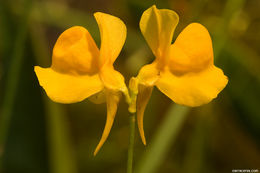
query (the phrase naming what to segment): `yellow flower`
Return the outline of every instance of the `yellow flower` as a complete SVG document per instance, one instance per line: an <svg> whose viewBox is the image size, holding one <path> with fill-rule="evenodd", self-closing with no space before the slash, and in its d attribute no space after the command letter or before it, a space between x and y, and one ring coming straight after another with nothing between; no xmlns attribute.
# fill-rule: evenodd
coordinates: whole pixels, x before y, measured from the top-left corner
<svg viewBox="0 0 260 173"><path fill-rule="evenodd" d="M95 150L94 154L95 156L109 135L113 123L121 93L125 95L129 102L128 90L124 82L124 78L118 71L114 70L113 64L120 52L126 39L126 28L123 22L119 18L99 12L94 14L94 15L100 29L101 41L100 51L89 33L85 28L79 26L75 26L68 29L61 34L56 43L53 50L52 60L52 64L50 68L42 68L38 66L35 66L35 72L38 78L40 85L43 87L50 99L56 102L63 103L72 103L79 102L87 98L89 98L95 102L99 102L103 99L106 100L107 108L107 117L105 127L100 141Z"/></svg>
<svg viewBox="0 0 260 173"><path fill-rule="evenodd" d="M155 5L143 12L140 22L140 29L145 39L156 58L151 64L142 67L137 77L130 80L129 88L132 93L132 103L129 108L129 112L135 112L137 109L137 119L140 135L144 144L146 144L143 128L143 119L144 111L150 97L154 85L163 93L176 103L192 107L199 106L208 103L213 99L217 97L218 93L225 87L228 81L227 77L223 74L222 70L214 66L212 43L210 36L206 28L200 24L196 23L192 23L183 30L177 38L173 45L171 44L174 31L179 19L178 15L173 11L165 9L157 9Z"/></svg>

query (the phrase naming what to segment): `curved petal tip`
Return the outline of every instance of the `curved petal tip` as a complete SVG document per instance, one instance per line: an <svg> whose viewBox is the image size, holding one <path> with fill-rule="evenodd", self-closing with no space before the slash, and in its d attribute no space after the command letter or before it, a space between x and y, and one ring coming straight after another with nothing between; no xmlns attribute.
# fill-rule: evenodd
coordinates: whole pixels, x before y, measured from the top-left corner
<svg viewBox="0 0 260 173"><path fill-rule="evenodd" d="M107 117L105 127L101 138L100 141L97 146L94 152L94 156L96 155L105 142L109 134L113 124L114 120L118 105L121 95L119 92L114 92L106 90L106 94L107 108Z"/></svg>

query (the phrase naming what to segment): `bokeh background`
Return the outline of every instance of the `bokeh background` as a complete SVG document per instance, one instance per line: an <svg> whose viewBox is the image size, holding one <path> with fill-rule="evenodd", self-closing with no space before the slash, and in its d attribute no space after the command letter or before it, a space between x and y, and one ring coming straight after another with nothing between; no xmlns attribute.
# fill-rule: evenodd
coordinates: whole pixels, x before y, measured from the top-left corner
<svg viewBox="0 0 260 173"><path fill-rule="evenodd" d="M66 29L77 24L87 28L98 45L100 44L99 30L92 13L99 11L111 14L120 18L125 22L128 32L126 43L120 55L115 64L115 68L125 76L127 84L131 76L136 76L141 66L151 62L154 58L139 30L139 22L142 12L154 4L159 8L165 8L174 10L180 15L180 21L175 32L174 39L186 25L192 22L199 22L208 28L213 40L215 64L222 69L229 78L229 84L219 95L217 99L206 105L196 108L189 108L177 105L155 88L145 113L144 124L148 145L144 147L137 132L135 142L134 168L135 172L144 173L207 173L232 172L232 169L260 169L260 48L260 0L165 0L151 1L129 0L28 0L0 0L0 7L0 173L101 173L105 172L118 173L126 172L126 165L129 133L127 105L121 101L112 130L107 141L96 157L93 157L93 152L101 136L106 118L106 104L97 105L87 100L79 103L66 105L54 103L50 101L38 83L33 67L37 65L44 67L50 67L52 50L58 36Z"/></svg>

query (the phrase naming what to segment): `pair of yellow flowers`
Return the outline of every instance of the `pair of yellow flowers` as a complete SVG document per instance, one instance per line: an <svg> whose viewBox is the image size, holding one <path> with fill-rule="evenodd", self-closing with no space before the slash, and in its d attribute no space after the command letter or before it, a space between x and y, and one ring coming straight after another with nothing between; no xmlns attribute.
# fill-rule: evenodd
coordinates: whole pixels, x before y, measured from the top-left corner
<svg viewBox="0 0 260 173"><path fill-rule="evenodd" d="M52 60L52 64L50 68L42 68L36 65L35 70L40 84L45 90L47 94L53 101L61 103L72 103L79 102L87 98L97 103L106 101L107 107L107 118L105 127L100 141L93 155L97 153L109 135L117 109L118 103L122 94L124 95L129 106L129 111L133 113L137 111L137 119L139 131L144 144L146 144L143 128L143 115L154 86L155 86L172 100L179 104L193 107L208 103L225 87L228 81L222 70L214 66L212 43L210 36L206 28L197 23L193 23L187 26L180 34L174 43L175 44L171 44L174 31L179 19L178 15L173 11L165 9L157 9L156 6L152 6L143 13L140 22L140 29L148 44L156 58L151 64L142 67L137 77L130 78L129 87L130 94L122 76L118 71L114 70L113 64L120 52L126 39L126 27L120 19L111 15L99 12L95 13L94 15L100 29L101 43L99 50L88 31L84 27L76 26L68 29L61 34L56 43L53 50Z"/></svg>

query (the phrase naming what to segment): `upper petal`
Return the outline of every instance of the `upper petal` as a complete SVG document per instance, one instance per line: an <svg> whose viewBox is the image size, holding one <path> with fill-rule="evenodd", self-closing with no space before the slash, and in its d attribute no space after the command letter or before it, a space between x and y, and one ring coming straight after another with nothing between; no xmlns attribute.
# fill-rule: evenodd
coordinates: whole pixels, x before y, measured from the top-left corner
<svg viewBox="0 0 260 173"><path fill-rule="evenodd" d="M59 72L73 74L92 74L97 73L98 69L98 65L99 51L94 41L89 33L85 28L78 26L74 26L64 31L59 37L53 49L52 64L52 68Z"/></svg>
<svg viewBox="0 0 260 173"><path fill-rule="evenodd" d="M174 31L176 26L177 26L179 19L178 15L173 11L172 10L164 9L157 9L155 5L153 5L153 6L146 10L143 14L140 21L140 28L142 33L151 49L152 49L154 55L158 58L162 57L167 51L171 43Z"/></svg>
<svg viewBox="0 0 260 173"><path fill-rule="evenodd" d="M124 44L126 37L126 27L124 23L118 18L111 15L99 12L98 12L94 14L100 30L101 39L100 54L100 66L101 66L107 63L112 65L118 56Z"/></svg>
<svg viewBox="0 0 260 173"><path fill-rule="evenodd" d="M40 84L44 89L49 97L51 99L56 102L63 103L70 103L79 102L92 95L102 90L103 89L103 85L98 75L86 75L76 76L68 74L63 74L54 70L50 68L42 68L38 66L35 66L35 72L38 78Z"/></svg>
<svg viewBox="0 0 260 173"><path fill-rule="evenodd" d="M157 80L156 85L159 89L162 92L175 102L179 104L193 107L208 103L213 99L217 97L218 93L225 87L228 81L227 77L223 74L222 70L212 65L208 68L200 72L196 73L190 73L183 75L177 75L172 74L168 69L161 73L159 80Z"/></svg>
<svg viewBox="0 0 260 173"><path fill-rule="evenodd" d="M173 45L171 46L169 56L170 56L168 65L171 71L176 74L182 74L188 72L197 72L204 69L213 64L213 51L211 38L206 28L200 24L196 23L191 23L193 24L188 25L179 35Z"/></svg>

